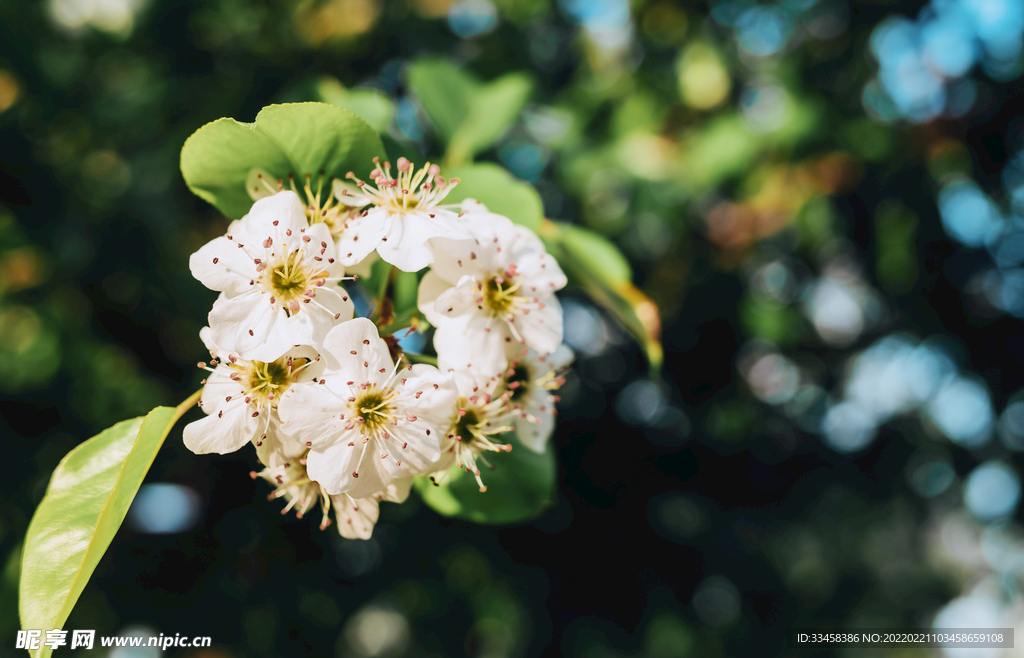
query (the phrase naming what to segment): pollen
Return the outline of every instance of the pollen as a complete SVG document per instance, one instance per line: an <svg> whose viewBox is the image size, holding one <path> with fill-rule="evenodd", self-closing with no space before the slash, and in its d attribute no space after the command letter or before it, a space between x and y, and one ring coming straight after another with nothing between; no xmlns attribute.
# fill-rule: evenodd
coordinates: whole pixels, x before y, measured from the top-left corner
<svg viewBox="0 0 1024 658"><path fill-rule="evenodd" d="M479 296L477 302L479 307L493 317L498 318L505 318L520 311L527 312L530 300L522 294L521 274L517 270L516 265L512 264L505 271L497 273L478 283Z"/></svg>
<svg viewBox="0 0 1024 658"><path fill-rule="evenodd" d="M425 212L434 207L459 183L459 179L450 179L446 181L440 174L440 169L436 164L426 163L418 172L410 161L403 157L397 160L397 175L392 178L390 162L380 163L378 159L373 160L376 166L370 175L373 185L355 178L351 173L347 177L357 181L361 191L372 204L393 214L402 214L415 211Z"/></svg>
<svg viewBox="0 0 1024 658"><path fill-rule="evenodd" d="M330 275L311 258L307 259L305 249L296 249L280 256L273 256L266 267L262 269L258 282L264 291L269 294L272 304L279 303L290 314L298 313L301 308L300 303L304 303L314 295L318 287L318 283Z"/></svg>
<svg viewBox="0 0 1024 658"><path fill-rule="evenodd" d="M246 385L245 395L260 409L268 405L276 407L282 393L288 389L296 380L299 374L311 362L307 359L283 357L273 362L250 361L245 366L240 363L234 366L244 372L244 378Z"/></svg>

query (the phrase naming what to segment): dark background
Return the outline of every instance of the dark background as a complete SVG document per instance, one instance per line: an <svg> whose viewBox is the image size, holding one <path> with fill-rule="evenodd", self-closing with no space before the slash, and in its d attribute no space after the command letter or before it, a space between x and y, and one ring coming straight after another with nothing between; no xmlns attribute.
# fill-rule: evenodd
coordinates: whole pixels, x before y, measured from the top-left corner
<svg viewBox="0 0 1024 658"><path fill-rule="evenodd" d="M432 158L442 150L404 82L402 65L420 56L447 55L487 80L508 71L530 71L538 85L525 116L482 160L497 161L537 186L549 217L583 224L614 238L632 260L637 285L662 308L663 376L650 379L642 352L624 330L576 289L565 291L566 339L578 355L558 408L559 503L532 524L494 528L440 518L416 500L384 507L372 541L350 541L279 512L263 482L249 479L256 455L195 456L172 431L146 482L183 485L136 504L65 626L108 634L210 635L215 647L170 656L652 656L834 655L785 647L786 628L816 626L915 627L1012 625L1024 612L1020 589L1024 550L1018 510L1024 411L1016 396L1022 385L1024 293L1023 189L1013 160L1022 144L1020 55L994 58L998 39L1019 40L1011 0L992 2L1011 18L973 31L927 3L839 0L709 3L507 0L452 3L446 0L293 2L92 0L28 3L0 0L0 384L4 461L0 506L0 656L14 655L18 561L26 525L58 461L70 448L113 423L183 399L199 385L200 329L215 295L189 276L187 256L225 228L227 220L188 191L177 168L181 144L198 127L223 115L249 122L267 103L324 99L324 84L377 87L398 103L388 136ZM889 16L903 16L919 35L902 44L880 38ZM935 58L959 46L974 54L964 67ZM948 40L928 51L928 23ZM944 95L912 95L937 79ZM171 523L170 532L154 532L149 514ZM936 369L913 369L911 351ZM895 649L868 655L931 655Z"/></svg>

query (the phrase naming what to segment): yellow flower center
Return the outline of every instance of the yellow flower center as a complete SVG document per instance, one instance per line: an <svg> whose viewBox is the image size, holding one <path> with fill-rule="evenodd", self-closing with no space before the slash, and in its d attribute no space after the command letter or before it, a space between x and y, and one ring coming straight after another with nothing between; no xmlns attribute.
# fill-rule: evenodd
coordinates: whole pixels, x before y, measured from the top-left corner
<svg viewBox="0 0 1024 658"><path fill-rule="evenodd" d="M252 398L257 407L261 408L267 404L275 406L282 393L293 383L300 368L308 362L307 358L291 359L284 357L272 362L250 361L245 374L248 383L246 395Z"/></svg>
<svg viewBox="0 0 1024 658"><path fill-rule="evenodd" d="M394 406L392 402L397 393L390 389L384 390L378 389L375 385L371 385L366 391L356 398L351 407L354 415L362 418L361 430L364 435L375 435L386 430L394 417Z"/></svg>
<svg viewBox="0 0 1024 658"><path fill-rule="evenodd" d="M510 282L500 275L496 275L481 284L483 303L493 317L504 317L510 314L516 306L520 284L516 282Z"/></svg>

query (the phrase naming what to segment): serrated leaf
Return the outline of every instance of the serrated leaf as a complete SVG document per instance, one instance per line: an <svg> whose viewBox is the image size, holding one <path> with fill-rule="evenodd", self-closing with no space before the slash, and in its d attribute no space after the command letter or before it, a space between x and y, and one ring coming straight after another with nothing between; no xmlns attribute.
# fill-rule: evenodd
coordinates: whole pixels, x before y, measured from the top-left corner
<svg viewBox="0 0 1024 658"><path fill-rule="evenodd" d="M482 163L441 170L446 177L456 177L461 181L445 199L445 203L456 203L471 197L481 202L492 212L508 217L516 223L537 231L543 218L543 206L540 197L532 186L514 177L506 169L491 163Z"/></svg>
<svg viewBox="0 0 1024 658"><path fill-rule="evenodd" d="M533 82L525 73L513 72L486 83L453 62L436 59L416 61L408 68L408 81L423 109L448 148L445 158L447 164L461 164L494 144L517 121L533 90Z"/></svg>
<svg viewBox="0 0 1024 658"><path fill-rule="evenodd" d="M267 106L258 114L254 123L248 124L225 118L206 124L186 141L181 154L181 172L190 189L230 218L240 218L249 211L253 201L244 185L251 170L261 168L279 180L293 174L300 187L306 174L316 177L323 171L328 185L331 177L342 177L350 170L365 178L372 168L372 158L385 156L380 137L367 122L348 110L325 103L291 103Z"/></svg>
<svg viewBox="0 0 1024 658"><path fill-rule="evenodd" d="M121 422L86 441L69 452L55 469L46 492L29 525L24 544L19 593L19 606L22 628L48 630L62 628L93 572L118 530L157 453L174 424L199 399L198 392L176 408L158 407L145 416ZM40 644L40 649L32 653L37 658L49 656L53 650Z"/></svg>
<svg viewBox="0 0 1024 658"><path fill-rule="evenodd" d="M512 439L513 451L506 453L485 455L495 469L480 468L487 491L481 492L474 476L453 466L442 483L436 486L426 477L416 477L415 486L425 503L440 515L464 519L483 524L504 524L519 523L538 517L555 502L557 467L556 458L550 441L545 452L540 455L525 447L517 439Z"/></svg>

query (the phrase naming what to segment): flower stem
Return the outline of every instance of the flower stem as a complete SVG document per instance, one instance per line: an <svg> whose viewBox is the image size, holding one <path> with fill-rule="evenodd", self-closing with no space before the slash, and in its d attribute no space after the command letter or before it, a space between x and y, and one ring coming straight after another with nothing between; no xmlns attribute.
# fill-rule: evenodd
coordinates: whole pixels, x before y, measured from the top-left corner
<svg viewBox="0 0 1024 658"><path fill-rule="evenodd" d="M195 392L182 402L176 407L176 418L182 415L190 408L196 405L202 394L203 390L202 388Z"/></svg>

